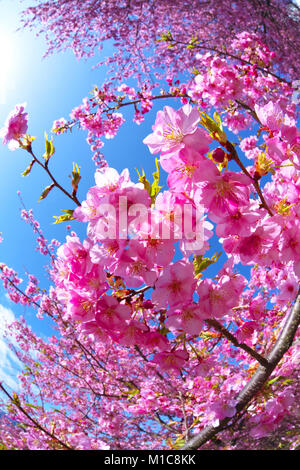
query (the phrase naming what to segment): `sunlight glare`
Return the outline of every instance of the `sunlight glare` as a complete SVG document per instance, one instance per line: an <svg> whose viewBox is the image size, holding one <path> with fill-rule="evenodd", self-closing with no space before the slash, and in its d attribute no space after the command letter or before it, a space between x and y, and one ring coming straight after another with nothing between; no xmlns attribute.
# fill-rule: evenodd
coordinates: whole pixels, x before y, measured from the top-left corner
<svg viewBox="0 0 300 470"><path fill-rule="evenodd" d="M14 59L15 53L14 48L13 35L11 34L0 31L0 104L4 104L6 100L6 94L9 88L13 88L13 79Z"/></svg>

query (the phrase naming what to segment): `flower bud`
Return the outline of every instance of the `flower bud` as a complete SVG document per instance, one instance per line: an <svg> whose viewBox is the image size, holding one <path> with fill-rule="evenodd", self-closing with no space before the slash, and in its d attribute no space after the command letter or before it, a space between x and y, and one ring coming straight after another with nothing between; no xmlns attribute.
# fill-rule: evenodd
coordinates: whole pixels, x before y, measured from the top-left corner
<svg viewBox="0 0 300 470"><path fill-rule="evenodd" d="M222 148L220 146L213 151L212 156L215 161L219 163L223 163L223 162L225 158L226 154Z"/></svg>

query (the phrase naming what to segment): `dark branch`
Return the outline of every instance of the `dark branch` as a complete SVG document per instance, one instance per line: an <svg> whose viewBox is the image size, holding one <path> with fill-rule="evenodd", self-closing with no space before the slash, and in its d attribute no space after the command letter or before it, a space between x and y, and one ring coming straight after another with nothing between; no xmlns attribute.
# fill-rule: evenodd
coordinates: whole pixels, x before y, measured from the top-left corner
<svg viewBox="0 0 300 470"><path fill-rule="evenodd" d="M300 323L300 290L299 291L295 303L282 330L280 335L270 353L266 359L268 363L266 366L260 365L254 374L251 379L237 396L236 413L233 418L224 418L220 423L218 427L208 426L186 443L182 448L184 450L195 450L202 446L220 432L229 426L232 421L249 403L259 392L263 387L265 383L279 362L292 344L294 338Z"/></svg>
<svg viewBox="0 0 300 470"><path fill-rule="evenodd" d="M225 327L216 320L214 319L209 319L205 321L208 324L218 331L225 337L233 344L237 347L244 350L246 352L259 362L261 365L267 367L270 363L262 356L256 351L246 344L242 343L239 343L236 337L229 332Z"/></svg>

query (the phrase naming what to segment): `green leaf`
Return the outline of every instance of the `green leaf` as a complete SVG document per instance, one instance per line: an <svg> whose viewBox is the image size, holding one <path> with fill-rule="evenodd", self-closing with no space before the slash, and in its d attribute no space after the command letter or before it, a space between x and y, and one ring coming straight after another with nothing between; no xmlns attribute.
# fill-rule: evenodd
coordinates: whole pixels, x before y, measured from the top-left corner
<svg viewBox="0 0 300 470"><path fill-rule="evenodd" d="M21 406L21 404L18 396L14 391L13 396L12 403L16 405L17 406Z"/></svg>
<svg viewBox="0 0 300 470"><path fill-rule="evenodd" d="M144 186L144 187L147 191L150 196L151 196L151 187L150 183L147 179L145 175L144 170L142 170L142 175L140 175L139 171L136 169L137 172L139 177L139 182L141 182Z"/></svg>
<svg viewBox="0 0 300 470"><path fill-rule="evenodd" d="M46 132L45 133L45 145L46 151L43 157L46 161L47 162L54 153L55 151L55 149L53 145L53 137L51 137L51 140L48 140L48 136Z"/></svg>
<svg viewBox="0 0 300 470"><path fill-rule="evenodd" d="M220 253L216 253L210 258L205 258L199 255L195 256L194 257L193 261L195 273L195 278L199 277L202 272L208 267L213 264L217 262L222 253L221 251Z"/></svg>
<svg viewBox="0 0 300 470"><path fill-rule="evenodd" d="M156 167L156 171L153 174L153 182L151 186L150 182L147 179L145 175L144 170L142 170L142 174L141 176L139 172L136 168L136 170L139 176L139 182L141 182L144 186L144 187L147 191L151 199L152 206L155 202L156 197L162 187L160 186L159 185L159 165L157 157L155 160Z"/></svg>
<svg viewBox="0 0 300 470"><path fill-rule="evenodd" d="M283 385L285 386L290 385L294 382L293 379L287 379L283 381L282 384Z"/></svg>
<svg viewBox="0 0 300 470"><path fill-rule="evenodd" d="M212 138L218 141L221 145L225 145L227 141L227 137L224 131L222 126L221 119L218 113L215 112L214 115L215 120L214 120L208 116L205 112L199 110L201 116L200 120L200 124L207 129Z"/></svg>
<svg viewBox="0 0 300 470"><path fill-rule="evenodd" d="M156 171L153 174L153 179L154 179L153 183L151 187L151 193L150 195L151 199L151 203L154 204L156 197L162 187L160 186L159 185L159 163L157 157L155 160L156 167Z"/></svg>
<svg viewBox="0 0 300 470"><path fill-rule="evenodd" d="M33 166L35 162L34 158L30 163L29 165L23 173L20 174L24 177L28 175L30 173Z"/></svg>
<svg viewBox="0 0 300 470"><path fill-rule="evenodd" d="M166 336L169 332L170 334L170 330L163 326L159 329L159 333L164 336Z"/></svg>
<svg viewBox="0 0 300 470"><path fill-rule="evenodd" d="M185 443L185 439L181 436L177 438L172 444L173 449L179 449L183 447Z"/></svg>
<svg viewBox="0 0 300 470"><path fill-rule="evenodd" d="M126 391L122 392L128 395L128 400L129 400L140 393L140 390L138 389L133 389L135 390Z"/></svg>
<svg viewBox="0 0 300 470"><path fill-rule="evenodd" d="M268 381L267 384L268 386L272 385L276 382L277 382L280 377L278 376Z"/></svg>
<svg viewBox="0 0 300 470"><path fill-rule="evenodd" d="M73 197L76 196L76 195L78 188L79 183L81 179L80 172L80 167L78 167L78 165L73 162L72 181L72 185L73 191L72 193Z"/></svg>
<svg viewBox="0 0 300 470"><path fill-rule="evenodd" d="M223 127L222 123L221 118L218 112L214 112L214 119L218 125L218 126L223 132Z"/></svg>
<svg viewBox="0 0 300 470"><path fill-rule="evenodd" d="M38 405L34 405L29 403L24 403L24 405L35 409L42 409L42 406Z"/></svg>
<svg viewBox="0 0 300 470"><path fill-rule="evenodd" d="M61 211L65 213L59 216L54 216L55 219L58 219L53 223L55 224L68 221L74 220L73 214L73 210L63 210Z"/></svg>
<svg viewBox="0 0 300 470"><path fill-rule="evenodd" d="M166 31L166 32L161 33L159 38L156 40L157 42L162 41L172 41L173 39L172 35L170 31Z"/></svg>
<svg viewBox="0 0 300 470"><path fill-rule="evenodd" d="M55 185L53 182L52 184L46 187L43 191L40 197L38 202L39 202L47 197L47 196L50 192L55 186Z"/></svg>

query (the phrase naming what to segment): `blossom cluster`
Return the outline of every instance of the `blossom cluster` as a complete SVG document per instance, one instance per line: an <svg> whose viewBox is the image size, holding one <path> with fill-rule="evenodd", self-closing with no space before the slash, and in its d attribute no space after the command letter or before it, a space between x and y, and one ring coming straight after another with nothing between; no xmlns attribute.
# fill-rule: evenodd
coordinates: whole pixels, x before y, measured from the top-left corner
<svg viewBox="0 0 300 470"><path fill-rule="evenodd" d="M72 412L60 419L55 408L47 414L45 408L37 412L56 444L80 448L108 448L110 434L127 445L129 437L124 436L124 422L131 416L129 436L147 446L146 439L137 438L136 424L151 433L149 421L155 415L163 429L164 420L180 441L185 432L199 432L207 425L217 428L222 420L236 418L238 394L255 373L258 361L264 365L270 346L274 345L299 289L300 267L300 150L300 138L294 104L290 102L291 88L272 74L265 76L275 57L255 34L241 33L233 40L229 54L234 55L238 49L242 63L237 64L208 52L194 56L194 63L205 67L204 73L196 70L188 83L176 83L171 73L166 79L170 89L161 96L182 99L180 108L166 105L158 112L150 134L143 141L150 154L157 156L153 184L143 172L135 183L126 168L120 173L103 161L95 173L95 185L88 190L86 197L71 214L73 218L87 225L86 238L82 241L73 231L53 255L56 240L49 245L31 211L22 210L22 216L32 227L37 237L39 252L51 256L51 275L55 286L42 296L36 277L29 275L29 283L23 295L20 288L21 280L14 271L1 263L0 276L12 301L38 307L40 316L47 314L54 318L63 334L60 341L53 338L49 347L34 337L21 321L12 327L24 352L19 355L31 372L33 364L27 353L30 345L39 351L43 362L50 366L32 374L31 381L22 374L23 398L34 392L35 381L41 381L47 403L54 387L57 391L51 398L51 404L60 405L61 399ZM55 121L52 128L58 134L77 124L88 133L88 141L95 156L103 144L102 139L115 137L125 118L118 111L130 99L135 108L135 120L138 124L151 108L154 99L151 86L143 88L140 94L124 83L118 87L119 96L108 86L94 90L94 96L72 111L70 123L63 118ZM268 382L246 410L251 437L260 439L273 432L297 404L295 389L299 364L299 343L295 342L278 365ZM20 144L27 131L27 114L18 106L9 117L3 133L4 143ZM22 445L48 447L41 426L32 438L22 429ZM217 264L221 254L210 254L216 235L223 250L222 265ZM82 419L85 401L90 399L93 404L87 413L93 425ZM250 134L233 144L230 132L237 134L246 129ZM167 188L162 190L159 180L160 170L165 171ZM50 372L55 383L47 390ZM79 428L69 424L80 420ZM250 279L243 275L244 270L250 272ZM214 108L213 118L207 112ZM98 397L104 397L98 408ZM157 445L157 436L151 444Z"/></svg>
<svg viewBox="0 0 300 470"><path fill-rule="evenodd" d="M169 369L180 369L188 357L180 347L174 351L172 345L177 334L198 335L209 318L230 318L246 285L246 279L235 272L234 266L238 264L268 266L288 263L294 285L288 300L292 300L297 284L300 255L296 234L299 230L299 209L294 201L299 199L297 169L293 155L286 151L283 159L292 162L291 168L276 168L276 184L266 184L266 199L269 206L263 207L255 192L254 179L251 174L220 168L218 161L207 157L213 140L208 131L200 127L200 113L188 103L177 111L168 106L158 113L152 133L143 140L152 154L160 153L160 165L168 174L168 190L158 193L153 202L143 183L132 183L127 169L120 173L109 167L95 171L96 185L89 190L87 198L74 212L74 218L88 224L87 238L82 244L77 237L68 237L67 242L59 248L53 277L57 287L57 295L66 305L66 318L80 321L80 329L103 339L107 336L122 344L154 345L165 350L158 355L161 366L168 364ZM229 258L229 264L219 272L216 280L195 277L195 261L209 250L214 228ZM196 250L189 242L178 223L176 211L188 203L191 211L204 207L203 236L201 246ZM276 131L268 119L273 110L271 104L255 108L266 131ZM287 173L293 175L290 200L280 199L278 193ZM238 336L242 339L252 336L259 324L249 321L238 329ZM120 221L124 200L126 221L130 227L130 233L123 233ZM161 337L161 319L157 322L158 315L164 310L165 328L173 334ZM172 229L169 238L160 237L161 227L167 220ZM178 243L182 254L182 260L175 257L175 244ZM136 208L145 210L144 217L137 217ZM144 302L144 288L153 292ZM289 289L282 284L282 291L277 298ZM134 289L142 289L141 295L135 294ZM109 294L111 287L116 297ZM281 126L279 117L277 126Z"/></svg>

